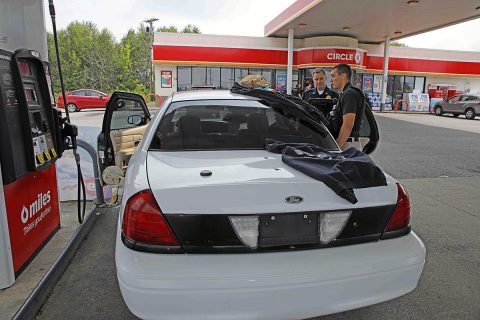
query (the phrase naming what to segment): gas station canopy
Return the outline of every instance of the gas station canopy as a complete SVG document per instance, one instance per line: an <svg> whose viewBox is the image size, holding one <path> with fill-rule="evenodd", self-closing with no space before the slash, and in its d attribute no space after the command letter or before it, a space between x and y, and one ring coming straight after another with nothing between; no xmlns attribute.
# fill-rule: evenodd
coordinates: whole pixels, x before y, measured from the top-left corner
<svg viewBox="0 0 480 320"><path fill-rule="evenodd" d="M391 40L395 40L441 28L474 19L480 17L480 0L352 0L298 0L265 26L265 36L287 38L289 29L294 29L294 38L299 39L318 36L342 36L353 37L361 43L369 43L376 44L384 42L386 36L390 36Z"/></svg>

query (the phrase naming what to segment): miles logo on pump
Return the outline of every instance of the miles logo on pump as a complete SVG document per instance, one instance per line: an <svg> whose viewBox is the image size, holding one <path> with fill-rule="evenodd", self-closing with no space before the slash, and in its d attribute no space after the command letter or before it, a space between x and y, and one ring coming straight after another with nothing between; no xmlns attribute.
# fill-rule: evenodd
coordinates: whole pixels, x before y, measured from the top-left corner
<svg viewBox="0 0 480 320"><path fill-rule="evenodd" d="M50 203L51 197L51 192L49 191L46 193L41 193L37 195L37 200L31 203L28 207L24 205L21 212L21 220L25 225L29 220L29 219L33 217L45 207ZM48 214L50 207L49 207L36 219L35 223L32 228L47 214ZM31 226L29 225L27 228Z"/></svg>

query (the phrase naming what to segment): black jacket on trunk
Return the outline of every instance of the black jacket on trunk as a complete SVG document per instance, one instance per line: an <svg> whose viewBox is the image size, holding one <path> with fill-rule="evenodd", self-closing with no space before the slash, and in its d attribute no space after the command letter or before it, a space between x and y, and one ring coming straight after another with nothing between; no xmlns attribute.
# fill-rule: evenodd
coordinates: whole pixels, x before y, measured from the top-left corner
<svg viewBox="0 0 480 320"><path fill-rule="evenodd" d="M340 153L333 153L311 144L291 143L285 143L267 138L265 149L271 152L282 154L282 161L286 164L315 179L323 182L338 195L353 204L358 202L353 189L358 188L367 188L387 185L386 178L382 171L373 162L369 156L360 151L355 148L350 148Z"/></svg>

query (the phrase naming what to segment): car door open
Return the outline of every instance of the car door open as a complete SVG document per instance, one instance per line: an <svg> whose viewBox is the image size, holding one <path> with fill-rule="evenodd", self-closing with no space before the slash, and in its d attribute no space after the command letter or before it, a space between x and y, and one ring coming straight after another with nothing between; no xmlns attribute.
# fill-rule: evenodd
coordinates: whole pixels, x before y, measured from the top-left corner
<svg viewBox="0 0 480 320"><path fill-rule="evenodd" d="M365 105L365 111L363 116L362 125L359 131L359 138L362 143L363 148L362 151L367 154L372 153L376 148L379 141L379 133L377 123L374 116L372 110L369 105Z"/></svg>
<svg viewBox="0 0 480 320"><path fill-rule="evenodd" d="M116 166L123 170L127 168L130 159L141 140L151 118L149 111L143 98L139 95L131 93L119 92L114 92L111 97L107 105L103 121L102 130L97 139L98 147L99 167L101 174L109 166Z"/></svg>

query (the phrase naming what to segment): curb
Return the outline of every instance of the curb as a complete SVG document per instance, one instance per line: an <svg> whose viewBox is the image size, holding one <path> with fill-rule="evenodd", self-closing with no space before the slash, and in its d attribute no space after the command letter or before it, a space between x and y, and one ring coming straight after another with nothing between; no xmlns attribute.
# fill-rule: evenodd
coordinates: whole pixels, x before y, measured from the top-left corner
<svg viewBox="0 0 480 320"><path fill-rule="evenodd" d="M419 114L424 114L424 115L428 114L435 115L434 113L430 112L408 111L410 112L404 111L389 111L391 110L386 111L382 111L372 110L374 113L389 114L410 114L414 115Z"/></svg>

